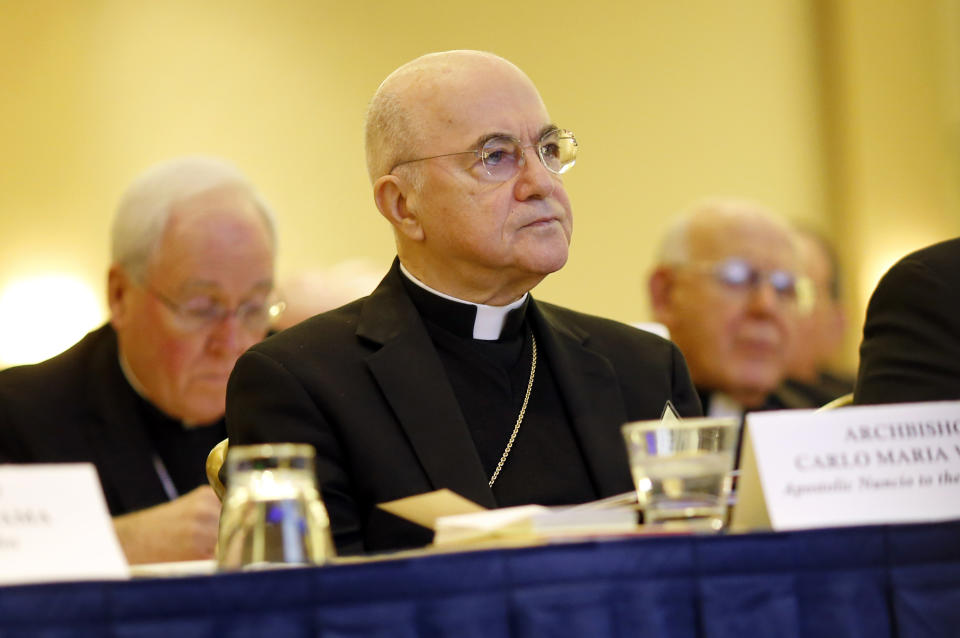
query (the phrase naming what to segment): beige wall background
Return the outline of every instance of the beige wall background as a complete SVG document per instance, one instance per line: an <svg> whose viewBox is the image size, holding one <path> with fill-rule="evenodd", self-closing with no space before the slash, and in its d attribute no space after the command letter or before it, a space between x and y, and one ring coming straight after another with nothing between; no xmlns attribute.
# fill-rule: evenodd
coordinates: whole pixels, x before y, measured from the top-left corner
<svg viewBox="0 0 960 638"><path fill-rule="evenodd" d="M577 133L582 157L565 179L574 204L575 230L570 263L537 289L540 298L629 322L649 318L645 280L659 236L673 214L705 195L731 195L759 200L788 217L820 227L837 238L849 277L846 301L852 322L843 363L852 367L867 295L886 266L913 248L960 234L960 0L703 0L602 2L489 0L483 3L292 0L260 1L0 0L0 287L21 276L70 271L102 291L108 262L108 231L112 209L125 185L149 164L183 153L210 153L230 158L251 176L279 212L280 275L360 256L388 265L393 253L392 234L372 203L363 162L362 125L366 102L386 73L420 53L451 48L489 49L518 63L537 83L555 121Z"/></svg>

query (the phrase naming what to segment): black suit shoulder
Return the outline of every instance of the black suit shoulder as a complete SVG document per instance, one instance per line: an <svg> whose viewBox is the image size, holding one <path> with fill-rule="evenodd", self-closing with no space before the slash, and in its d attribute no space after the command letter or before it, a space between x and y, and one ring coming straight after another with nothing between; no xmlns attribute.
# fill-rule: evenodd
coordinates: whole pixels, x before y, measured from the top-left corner
<svg viewBox="0 0 960 638"><path fill-rule="evenodd" d="M238 366L244 367L249 359L269 360L271 364L294 378L312 381L307 386L311 388L329 388L356 381L356 375L366 375L365 357L377 349L378 345L363 339L356 334L365 298L340 308L317 315L271 336L251 347L238 361Z"/></svg>
<svg viewBox="0 0 960 638"><path fill-rule="evenodd" d="M0 371L0 393L6 398L15 398L17 390L29 392L37 388L37 384L45 384L52 390L75 389L81 387L82 374L87 371L93 353L105 348L111 349L116 353L116 335L105 326L86 335L78 342L63 352L40 363L16 366Z"/></svg>
<svg viewBox="0 0 960 638"><path fill-rule="evenodd" d="M114 516L164 502L167 497L153 467L153 451L142 413L138 408L139 399L124 377L119 365L116 333L108 324L88 334L65 352L39 364L20 366L0 372L0 460L17 463L46 463L89 462L96 466L109 509Z"/></svg>
<svg viewBox="0 0 960 638"><path fill-rule="evenodd" d="M639 402L645 393L637 392L641 388L665 396L669 396L682 417L702 416L702 408L683 356L676 344L655 334L618 321L577 311L548 303L538 302L545 317L556 319L556 324L564 326L583 336L585 346L601 354L610 361L621 384L621 390L630 414L647 411L646 405L641 409Z"/></svg>
<svg viewBox="0 0 960 638"><path fill-rule="evenodd" d="M249 350L261 352L270 356L292 351L302 354L310 353L335 352L337 348L344 347L355 338L361 310L366 298L363 298L337 309L318 314L290 327L269 336L262 341L252 346Z"/></svg>
<svg viewBox="0 0 960 638"><path fill-rule="evenodd" d="M611 319L585 313L546 302L537 301L544 315L558 319L564 326L571 327L584 335L589 335L586 344L606 351L613 356L619 352L627 356L635 356L639 351L652 358L668 361L672 358L673 352L678 350L672 342L648 331Z"/></svg>
<svg viewBox="0 0 960 638"><path fill-rule="evenodd" d="M855 403L862 404L954 399L960 398L960 237L936 244L906 256L891 268L880 281L868 304L860 352L860 364L855 391Z"/></svg>
<svg viewBox="0 0 960 638"><path fill-rule="evenodd" d="M86 446L76 427L69 427L87 414L87 387L92 375L101 374L97 368L100 361L116 357L116 335L108 325L88 334L79 342L59 355L40 363L13 367L0 372L0 422L4 423L0 431L0 458L13 462L60 462L89 460L85 451Z"/></svg>

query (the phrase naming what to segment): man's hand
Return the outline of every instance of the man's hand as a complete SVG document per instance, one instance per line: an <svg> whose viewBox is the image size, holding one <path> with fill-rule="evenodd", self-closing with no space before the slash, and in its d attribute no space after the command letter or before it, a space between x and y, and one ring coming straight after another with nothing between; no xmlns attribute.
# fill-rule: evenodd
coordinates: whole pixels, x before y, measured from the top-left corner
<svg viewBox="0 0 960 638"><path fill-rule="evenodd" d="M173 501L114 518L113 522L120 544L130 564L209 559L213 557L217 538L221 503L210 486L201 486Z"/></svg>

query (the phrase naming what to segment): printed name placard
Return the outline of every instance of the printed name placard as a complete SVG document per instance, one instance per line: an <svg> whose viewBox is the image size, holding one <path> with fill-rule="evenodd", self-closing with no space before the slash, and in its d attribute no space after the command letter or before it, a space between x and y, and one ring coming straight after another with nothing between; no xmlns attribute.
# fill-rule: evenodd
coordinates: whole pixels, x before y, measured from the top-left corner
<svg viewBox="0 0 960 638"><path fill-rule="evenodd" d="M95 469L91 464L40 464L36 465L0 465L0 584L79 580L123 579L129 577L129 569L115 534Z"/></svg>
<svg viewBox="0 0 960 638"><path fill-rule="evenodd" d="M796 410L747 414L747 429L772 527L777 530L869 524L934 521L960 518L960 401L849 407L824 411Z"/></svg>

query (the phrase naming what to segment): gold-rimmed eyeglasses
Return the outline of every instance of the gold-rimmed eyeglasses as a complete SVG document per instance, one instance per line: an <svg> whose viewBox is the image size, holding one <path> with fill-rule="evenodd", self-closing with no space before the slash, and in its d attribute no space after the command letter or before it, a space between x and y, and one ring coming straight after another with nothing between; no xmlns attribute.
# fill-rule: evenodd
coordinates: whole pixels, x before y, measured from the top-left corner
<svg viewBox="0 0 960 638"><path fill-rule="evenodd" d="M474 154L482 164L488 176L495 181L507 181L516 175L525 164L524 148L536 148L538 157L546 169L555 174L562 174L575 165L578 151L578 143L572 131L556 128L551 128L543 133L536 144L525 146L517 138L507 135L496 135L482 140L476 149L406 160L397 163L390 169L391 173L399 166L415 162L466 154Z"/></svg>
<svg viewBox="0 0 960 638"><path fill-rule="evenodd" d="M144 289L158 300L175 315L180 326L186 331L195 332L206 330L230 317L236 317L248 332L259 332L268 328L271 321L282 313L286 305L283 301L269 296L261 300L243 302L234 308L229 308L213 297L205 295L196 297L182 303L174 301L148 284L141 284Z"/></svg>

